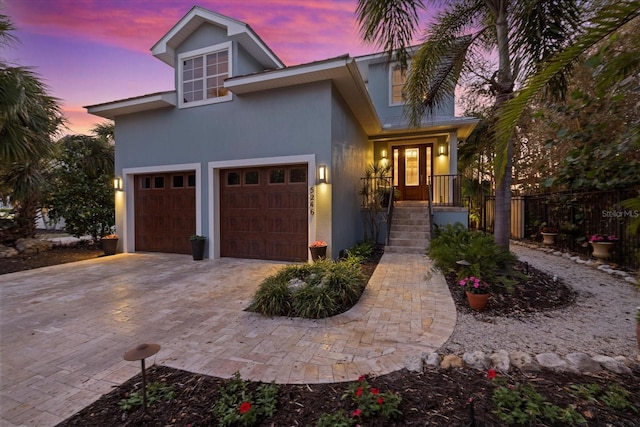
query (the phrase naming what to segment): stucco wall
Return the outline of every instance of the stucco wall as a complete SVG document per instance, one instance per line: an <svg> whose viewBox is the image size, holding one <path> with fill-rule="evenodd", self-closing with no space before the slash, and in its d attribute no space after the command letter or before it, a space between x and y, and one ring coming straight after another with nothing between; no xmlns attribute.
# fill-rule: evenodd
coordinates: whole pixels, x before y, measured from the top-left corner
<svg viewBox="0 0 640 427"><path fill-rule="evenodd" d="M373 157L373 144L369 141L365 132L359 125L338 92L334 89L333 93L331 118L332 124L332 145L332 169L333 173L332 184L332 244L331 251L333 257L337 257L340 250L347 249L363 239L364 235L362 218L360 210L361 199L358 193L360 184L360 178L364 176L364 170Z"/></svg>

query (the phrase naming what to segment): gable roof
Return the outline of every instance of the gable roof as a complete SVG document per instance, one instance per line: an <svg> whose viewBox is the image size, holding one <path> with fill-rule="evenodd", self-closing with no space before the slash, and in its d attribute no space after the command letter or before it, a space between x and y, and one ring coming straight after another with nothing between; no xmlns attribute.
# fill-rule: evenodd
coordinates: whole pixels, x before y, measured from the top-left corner
<svg viewBox="0 0 640 427"><path fill-rule="evenodd" d="M191 10L160 39L151 49L152 55L173 67L175 66L175 48L183 42L205 22L226 29L228 38L236 41L267 69L278 68L283 68L284 64L251 28L248 24L203 8L195 5Z"/></svg>

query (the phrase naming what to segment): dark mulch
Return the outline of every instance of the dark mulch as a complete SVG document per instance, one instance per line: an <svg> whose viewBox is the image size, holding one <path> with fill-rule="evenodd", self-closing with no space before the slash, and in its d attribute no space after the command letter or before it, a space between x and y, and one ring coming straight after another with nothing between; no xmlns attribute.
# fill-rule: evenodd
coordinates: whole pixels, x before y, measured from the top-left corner
<svg viewBox="0 0 640 427"><path fill-rule="evenodd" d="M48 251L28 255L24 254L9 258L0 258L0 275L27 270L89 259L93 259L104 255L104 251L100 248L93 245L84 244L76 247L55 247Z"/></svg>
<svg viewBox="0 0 640 427"><path fill-rule="evenodd" d="M469 398L474 400L476 426L497 426L504 425L492 412L495 408L490 397L497 383L486 378L486 373L469 369L451 370L428 370L421 374L411 373L403 370L368 380L370 384L384 391L398 392L402 398L401 409L403 417L396 421L379 419L360 422L360 426L469 426ZM174 386L177 392L176 398L169 402L157 402L150 407L146 416L139 408L125 413L117 403L141 387L141 377L137 375L59 425L62 426L218 426L210 411L218 398L218 389L221 379L160 366L154 366L148 370L148 382L162 381ZM532 373L511 372L508 377L509 384L530 383L550 402L562 407L572 404L586 418L589 426L637 426L640 415L631 409L615 410L600 401L590 401L572 395L569 391L570 384L597 384L603 389L614 383L621 385L630 393L631 404L640 410L640 371L636 369L633 375L620 376L604 372L595 377L543 371ZM258 425L265 427L312 426L322 413L333 413L341 408L350 412L355 408L348 399L341 399L348 387L348 383L281 385L278 400L278 409L275 416ZM518 317L539 311L559 309L574 302L575 293L561 282L542 272L519 263L518 267L528 278L517 285L513 294L492 294L489 305L483 315ZM4 273L96 257L102 255L102 250L84 248L62 248L12 261L0 258L0 273ZM463 293L452 275L448 280L458 311L470 311ZM383 252L377 251L376 256L363 266L366 277L370 277ZM251 382L250 388L258 385Z"/></svg>

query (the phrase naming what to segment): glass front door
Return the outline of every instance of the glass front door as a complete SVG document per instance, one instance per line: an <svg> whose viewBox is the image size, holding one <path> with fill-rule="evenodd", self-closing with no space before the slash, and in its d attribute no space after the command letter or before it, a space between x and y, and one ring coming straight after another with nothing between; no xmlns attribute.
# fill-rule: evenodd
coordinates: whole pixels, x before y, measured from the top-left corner
<svg viewBox="0 0 640 427"><path fill-rule="evenodd" d="M432 173L432 145L424 144L419 145L405 146L396 146L392 148L393 152L393 168L394 186L401 192L403 200L427 200L428 196L428 183Z"/></svg>

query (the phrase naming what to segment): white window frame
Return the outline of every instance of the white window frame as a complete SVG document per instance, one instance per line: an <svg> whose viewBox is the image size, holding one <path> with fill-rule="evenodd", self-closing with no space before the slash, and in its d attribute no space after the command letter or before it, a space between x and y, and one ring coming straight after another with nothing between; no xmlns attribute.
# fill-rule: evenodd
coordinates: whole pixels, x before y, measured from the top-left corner
<svg viewBox="0 0 640 427"><path fill-rule="evenodd" d="M389 106L401 106L405 105L406 101L396 102L393 101L393 77L394 69L400 66L400 62L394 62L389 66L388 81L388 86ZM406 73L409 74L411 62L410 61L407 65ZM407 82L405 78L405 82L403 85Z"/></svg>
<svg viewBox="0 0 640 427"><path fill-rule="evenodd" d="M230 41L212 46L178 54L178 82L177 86L179 108L187 108L223 102L232 100L233 95L230 90L226 96L211 98L205 98L199 101L185 102L184 100L183 61L197 57L203 57L203 69L206 70L206 55L220 51L227 50L228 58L228 73L227 78L232 77L233 64L232 47L232 42ZM203 89L205 97L207 92L206 83L207 76L203 73Z"/></svg>

